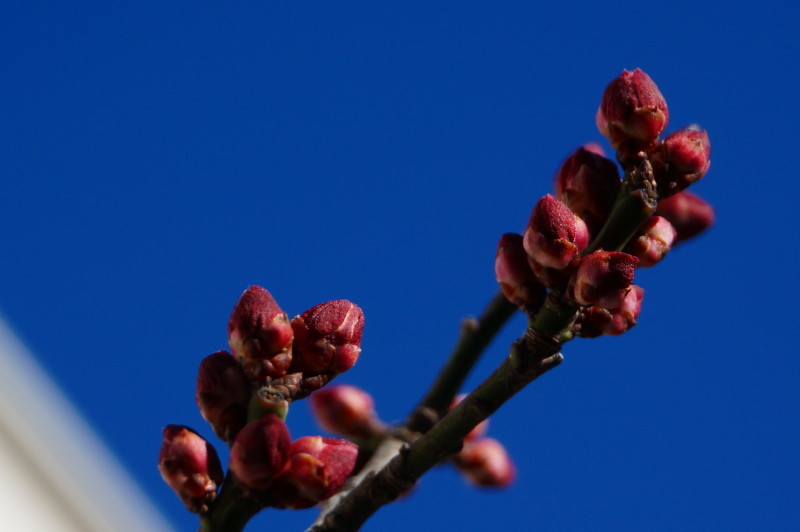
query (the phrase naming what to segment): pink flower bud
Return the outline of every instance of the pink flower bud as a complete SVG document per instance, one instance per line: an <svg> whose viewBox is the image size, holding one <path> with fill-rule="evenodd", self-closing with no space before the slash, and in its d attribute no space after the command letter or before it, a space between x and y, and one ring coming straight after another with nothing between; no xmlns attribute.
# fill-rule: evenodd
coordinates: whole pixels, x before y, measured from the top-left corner
<svg viewBox="0 0 800 532"><path fill-rule="evenodd" d="M211 425L218 437L225 441L230 441L246 423L248 405L251 393L251 385L235 357L224 351L218 351L204 358L200 365L197 382L196 395L196 400L202 415Z"/></svg>
<svg viewBox="0 0 800 532"><path fill-rule="evenodd" d="M230 459L230 468L240 483L250 488L261 490L268 488L271 484L275 475L281 471L288 461L291 442L288 430L283 421L278 417L272 414L267 415L248 424L238 433L231 448Z"/></svg>
<svg viewBox="0 0 800 532"><path fill-rule="evenodd" d="M634 271L638 262L637 258L622 252L598 250L582 258L577 270L571 280L572 293L576 302L582 305L596 305L610 309L619 308L628 292L634 276Z"/></svg>
<svg viewBox="0 0 800 532"><path fill-rule="evenodd" d="M574 212L584 220L592 233L597 232L602 226L612 209L621 185L619 172L615 163L601 155L582 146L566 159L557 173L555 179L555 188L556 196Z"/></svg>
<svg viewBox="0 0 800 532"><path fill-rule="evenodd" d="M510 302L525 310L535 310L540 306L546 295L546 290L530 267L527 254L523 246L523 237L517 234L507 233L501 237L498 247L495 263L496 278L503 293Z"/></svg>
<svg viewBox="0 0 800 532"><path fill-rule="evenodd" d="M516 469L513 462L502 444L491 438L480 438L473 440L465 441L463 448L454 460L456 465L468 481L479 487L505 487L511 484L516 476Z"/></svg>
<svg viewBox="0 0 800 532"><path fill-rule="evenodd" d="M583 309L577 323L577 335L586 338L592 338L602 335L620 335L636 325L641 308L644 292L640 286L632 285L619 308L610 310L597 306L591 306Z"/></svg>
<svg viewBox="0 0 800 532"><path fill-rule="evenodd" d="M465 436L464 441L473 440L485 435L488 430L489 423L489 419L487 418L474 427L469 433ZM465 398L467 394L460 394L454 398L450 406L450 411Z"/></svg>
<svg viewBox="0 0 800 532"><path fill-rule="evenodd" d="M299 371L318 373L341 373L351 368L357 360L361 350L360 345L364 323L364 316L360 307L346 300L335 300L315 306L293 319L291 323L295 337L295 368Z"/></svg>
<svg viewBox="0 0 800 532"><path fill-rule="evenodd" d="M238 356L244 369L251 378L260 381L268 377L276 378L284 375L291 362L291 349L293 337L292 329L287 316L281 309L268 291L258 286L251 286L244 292L234 308L228 323L229 344L234 355Z"/></svg>
<svg viewBox="0 0 800 532"><path fill-rule="evenodd" d="M659 201L655 214L665 217L673 226L677 233L676 242L684 241L694 237L706 230L714 223L715 216L713 207L701 198L687 191L683 191Z"/></svg>
<svg viewBox="0 0 800 532"><path fill-rule="evenodd" d="M665 197L680 191L702 178L708 170L710 165L710 143L706 131L689 128L675 132L669 136L661 143L656 159L655 168L659 169L656 178L660 197Z"/></svg>
<svg viewBox="0 0 800 532"><path fill-rule="evenodd" d="M537 270L545 267L562 270L578 261L580 252L588 245L589 235L586 224L563 203L549 194L538 201L532 213L523 238L523 245L533 269L538 274Z"/></svg>
<svg viewBox="0 0 800 532"><path fill-rule="evenodd" d="M375 414L373 399L370 394L356 387L347 385L338 385L322 389L312 394L310 400L312 410L320 425L326 430L352 438L366 438L374 434L381 425Z"/></svg>
<svg viewBox="0 0 800 532"><path fill-rule="evenodd" d="M159 456L159 469L164 480L178 495L190 511L199 513L208 511L208 504L214 500L218 488L224 477L218 456L212 445L188 427L176 425L168 425L163 430L163 441Z"/></svg>
<svg viewBox="0 0 800 532"><path fill-rule="evenodd" d="M638 267L650 267L661 261L668 252L675 241L677 234L676 230L665 218L658 216L651 216L639 229L637 235L626 245L625 252L631 254L639 259Z"/></svg>
<svg viewBox="0 0 800 532"><path fill-rule="evenodd" d="M630 144L633 148L627 151L634 153L640 149L648 150L665 128L669 117L666 101L656 85L646 73L638 68L632 72L625 71L608 85L604 93L596 118L598 128L609 140L614 148L619 150Z"/></svg>
<svg viewBox="0 0 800 532"><path fill-rule="evenodd" d="M358 446L348 441L311 436L301 438L292 443L289 462L287 466L276 479L270 493L282 506L295 509L309 508L325 500L335 494L342 486L354 469L358 453Z"/></svg>

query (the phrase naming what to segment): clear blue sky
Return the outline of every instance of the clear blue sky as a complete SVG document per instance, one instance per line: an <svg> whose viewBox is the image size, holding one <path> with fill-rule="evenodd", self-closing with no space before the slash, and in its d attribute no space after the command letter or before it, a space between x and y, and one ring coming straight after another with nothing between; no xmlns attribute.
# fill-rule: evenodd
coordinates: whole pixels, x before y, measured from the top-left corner
<svg viewBox="0 0 800 532"><path fill-rule="evenodd" d="M670 130L697 122L710 132L713 167L694 189L717 207L718 226L636 279L647 290L640 325L624 337L571 342L565 349L566 362L512 401L492 420L491 433L508 446L520 469L518 484L503 493L474 492L447 468L432 472L405 501L380 511L366 531L431 530L778 530L797 523L799 361L794 337L797 294L795 250L798 132L797 8L768 3L677 2L536 5L531 2L235 2L158 2L6 3L0 15L0 215L0 307L11 324L179 530L192 530L196 521L162 482L155 465L162 425L183 422L213 437L194 405L194 382L200 358L226 346L226 320L241 291L252 283L267 287L291 316L327 299L349 298L364 308L366 319L362 359L342 380L372 390L384 419L400 420L424 391L456 338L460 318L479 312L495 290L492 260L500 233L521 230L537 198L550 191L552 174L566 154L585 141L602 141L593 120L603 87L624 68L642 67L658 83L670 106ZM296 531L313 519L314 512L271 511L254 520L251 530L263 530L275 520ZM470 385L496 365L524 324L518 318L493 345ZM319 433L302 403L288 417L293 437Z"/></svg>

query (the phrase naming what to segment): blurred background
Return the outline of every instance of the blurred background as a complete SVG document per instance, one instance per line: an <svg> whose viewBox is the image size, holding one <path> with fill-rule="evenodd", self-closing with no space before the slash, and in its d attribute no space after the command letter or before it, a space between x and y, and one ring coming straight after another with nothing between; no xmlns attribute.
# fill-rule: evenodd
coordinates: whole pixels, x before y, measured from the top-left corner
<svg viewBox="0 0 800 532"><path fill-rule="evenodd" d="M156 464L164 424L188 424L216 442L193 402L197 363L209 353L226 347L226 319L243 289L254 283L269 289L290 317L322 301L344 298L357 302L367 314L362 358L340 381L371 390L384 420L401 421L427 388L457 337L460 320L479 313L496 290L492 263L499 234L522 230L536 199L551 191L553 174L564 157L584 142L604 142L593 121L603 88L624 69L644 68L664 93L671 111L668 132L696 122L710 132L712 169L692 190L716 205L718 223L709 233L674 250L665 263L636 275L647 294L639 325L623 337L575 341L564 347L565 363L517 396L491 420L490 435L503 441L518 465L518 483L501 492L475 492L449 467L427 474L413 495L378 512L364 530L587 530L777 530L794 528L800 516L797 500L800 361L796 353L794 220L800 186L790 163L798 152L798 41L790 3L612 3L540 5L524 2L267 2L160 2L6 3L0 15L0 246L0 307L5 320L154 505L177 530L195 530L196 521L161 479ZM317 513L271 510L256 517L247 530L302 530ZM496 366L525 325L519 315L490 348L468 383L471 388ZM293 437L320 433L305 403L297 403L287 419Z"/></svg>

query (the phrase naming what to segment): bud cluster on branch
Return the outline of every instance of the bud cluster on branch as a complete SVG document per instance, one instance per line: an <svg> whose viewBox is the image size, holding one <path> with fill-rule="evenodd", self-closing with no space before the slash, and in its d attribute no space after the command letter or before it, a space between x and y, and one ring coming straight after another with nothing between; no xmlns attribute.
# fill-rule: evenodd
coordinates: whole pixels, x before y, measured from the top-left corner
<svg viewBox="0 0 800 532"><path fill-rule="evenodd" d="M379 508L409 491L427 470L441 464L452 464L470 484L481 487L506 487L515 479L516 467L501 443L486 436L487 418L520 390L562 362L561 346L574 338L622 334L638 323L645 289L632 283L637 269L658 265L675 245L698 235L714 223L713 207L685 189L705 175L711 162L708 133L693 126L662 137L670 117L665 98L649 76L639 69L623 73L606 87L596 118L598 128L616 151L616 163L597 144L586 144L567 157L555 174L554 190L536 202L523 233L508 233L501 236L495 258L495 275L501 290L478 319L466 320L458 344L430 388L403 424L393 426L379 419L372 396L350 385L326 386L333 378L351 368L359 358L364 317L360 307L344 299L320 304L290 320L267 290L255 285L247 289L234 307L227 327L230 351L217 351L201 361L196 390L197 405L216 435L231 447L227 476L213 447L194 430L178 425L166 426L159 461L160 472L191 512L200 513L201 531L238 531L262 508L307 508L323 502L324 506L310 532L355 531ZM491 340L518 308L529 318L524 332L510 347L508 357L472 393L457 396L465 378ZM310 396L311 409L323 428L345 439L308 436L292 441L285 422L292 402Z"/></svg>

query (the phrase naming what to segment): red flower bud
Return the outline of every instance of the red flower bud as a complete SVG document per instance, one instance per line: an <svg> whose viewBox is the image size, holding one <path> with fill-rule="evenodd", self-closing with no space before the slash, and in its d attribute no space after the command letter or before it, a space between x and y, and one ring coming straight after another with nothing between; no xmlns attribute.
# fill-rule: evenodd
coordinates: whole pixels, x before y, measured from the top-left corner
<svg viewBox="0 0 800 532"><path fill-rule="evenodd" d="M465 441L463 448L454 460L456 465L468 481L480 487L505 487L511 484L516 476L516 469L513 462L502 444L493 438L479 438L474 440Z"/></svg>
<svg viewBox="0 0 800 532"><path fill-rule="evenodd" d="M610 309L619 308L628 292L634 276L634 271L638 262L637 258L621 252L598 250L582 258L577 270L571 280L572 293L576 302L582 305L596 305Z"/></svg>
<svg viewBox="0 0 800 532"><path fill-rule="evenodd" d="M488 430L489 423L489 419L487 418L474 427L469 433L465 436L464 441L473 440L485 435ZM454 398L450 406L450 411L465 398L467 394L460 394Z"/></svg>
<svg viewBox="0 0 800 532"><path fill-rule="evenodd" d="M676 239L677 233L675 229L665 218L658 216L651 216L639 229L637 235L626 245L625 252L638 258L639 260L638 267L650 267L654 265L664 258Z"/></svg>
<svg viewBox="0 0 800 532"><path fill-rule="evenodd" d="M547 267L559 270L565 269L579 260L579 254L588 244L589 235L585 223L562 202L548 194L538 201L532 213L523 238L523 246L529 257L529 261L534 271Z"/></svg>
<svg viewBox="0 0 800 532"><path fill-rule="evenodd" d="M579 336L586 338L592 338L602 335L620 335L636 325L641 308L644 291L640 286L632 285L619 308L611 310L596 306L587 307L583 309L577 323L576 331Z"/></svg>
<svg viewBox="0 0 800 532"><path fill-rule="evenodd" d="M301 438L292 443L289 462L287 466L276 479L270 494L283 506L295 509L309 508L325 500L335 494L342 486L354 469L359 447L348 441L311 436Z"/></svg>
<svg viewBox="0 0 800 532"><path fill-rule="evenodd" d="M661 143L654 168L660 169L656 175L659 195L665 197L680 191L702 178L708 170L710 165L710 143L706 131L689 128L675 132L669 136Z"/></svg>
<svg viewBox="0 0 800 532"><path fill-rule="evenodd" d="M503 293L510 302L525 310L535 310L540 306L546 295L546 290L528 263L528 257L523 246L523 237L517 234L507 233L501 237L498 247L495 263L496 278Z"/></svg>
<svg viewBox="0 0 800 532"><path fill-rule="evenodd" d="M612 209L621 185L619 172L615 163L601 155L585 147L581 147L566 159L555 176L555 188L556 196L574 212L584 220L592 233L597 232L602 226Z"/></svg>
<svg viewBox="0 0 800 532"><path fill-rule="evenodd" d="M710 227L714 222L715 217L713 207L701 198L687 191L683 191L659 201L655 214L665 217L673 226L677 233L676 242L687 240L696 236Z"/></svg>
<svg viewBox="0 0 800 532"><path fill-rule="evenodd" d="M364 316L360 307L346 300L335 300L315 306L293 319L291 323L295 337L295 368L299 371L318 373L341 373L351 368L358 359L364 323Z"/></svg>
<svg viewBox="0 0 800 532"><path fill-rule="evenodd" d="M212 445L187 426L169 425L163 429L163 441L159 456L159 469L164 480L178 495L190 511L199 513L208 511L208 504L214 500L218 488L224 477L218 456Z"/></svg>
<svg viewBox="0 0 800 532"><path fill-rule="evenodd" d="M338 385L322 389L312 394L310 400L312 410L320 425L326 430L352 438L366 438L374 434L382 425L375 414L373 399L370 394L356 387L347 385Z"/></svg>
<svg viewBox="0 0 800 532"><path fill-rule="evenodd" d="M238 433L231 448L230 457L230 468L241 484L250 488L261 490L268 488L272 483L273 479L285 466L289 457L289 451L291 442L288 430L283 421L278 417L272 414L267 415L248 424Z"/></svg>
<svg viewBox="0 0 800 532"><path fill-rule="evenodd" d="M642 149L646 151L653 146L656 139L665 129L669 116L666 101L656 85L646 73L638 68L632 72L625 71L608 85L604 93L596 118L598 128L609 140L614 148L618 150L631 146L627 151L634 153Z"/></svg>
<svg viewBox="0 0 800 532"><path fill-rule="evenodd" d="M196 395L196 400L201 413L205 420L209 422L219 438L225 441L230 441L246 423L248 405L251 393L251 386L245 374L235 357L224 351L218 351L204 358L200 365L197 382Z"/></svg>
<svg viewBox="0 0 800 532"><path fill-rule="evenodd" d="M260 381L268 377L275 378L283 376L291 363L292 329L287 316L281 309L268 291L258 286L251 286L244 292L234 308L228 323L229 344L234 355L238 356L244 369L251 378Z"/></svg>

